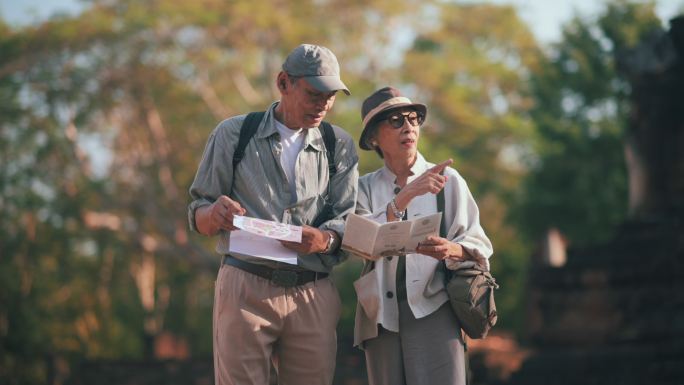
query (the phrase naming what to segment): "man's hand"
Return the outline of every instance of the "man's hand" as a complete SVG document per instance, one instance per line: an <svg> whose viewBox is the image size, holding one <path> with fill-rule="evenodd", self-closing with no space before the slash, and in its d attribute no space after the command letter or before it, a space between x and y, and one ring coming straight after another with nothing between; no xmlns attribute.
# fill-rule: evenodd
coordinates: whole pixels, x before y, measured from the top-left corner
<svg viewBox="0 0 684 385"><path fill-rule="evenodd" d="M286 241L280 241L283 246L296 252L301 255L305 255L315 253L320 253L326 251L328 247L328 242L331 235L317 228L305 225L302 228L302 241L301 243Z"/></svg>
<svg viewBox="0 0 684 385"><path fill-rule="evenodd" d="M197 227L200 233L207 235L214 235L220 230L225 230L230 231L238 229L233 226L233 215L244 215L247 211L237 202L222 194L213 204L197 209L195 217Z"/></svg>
<svg viewBox="0 0 684 385"><path fill-rule="evenodd" d="M461 262L470 259L468 255L460 244L452 242L444 238L436 236L429 236L424 241L420 242L416 250L417 253L424 254L439 260L448 259L452 259Z"/></svg>

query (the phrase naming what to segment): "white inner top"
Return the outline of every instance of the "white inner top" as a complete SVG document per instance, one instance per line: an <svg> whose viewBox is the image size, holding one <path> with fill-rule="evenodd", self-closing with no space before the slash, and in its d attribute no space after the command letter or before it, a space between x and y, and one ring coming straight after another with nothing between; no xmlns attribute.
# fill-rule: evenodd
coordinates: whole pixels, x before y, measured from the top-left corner
<svg viewBox="0 0 684 385"><path fill-rule="evenodd" d="M282 151L280 157L280 163L286 175L290 188L292 192L293 202L296 201L296 192L295 167L298 155L302 148L304 139L303 130L304 129L292 130L276 120L275 122L276 128L280 135L280 139L282 147Z"/></svg>

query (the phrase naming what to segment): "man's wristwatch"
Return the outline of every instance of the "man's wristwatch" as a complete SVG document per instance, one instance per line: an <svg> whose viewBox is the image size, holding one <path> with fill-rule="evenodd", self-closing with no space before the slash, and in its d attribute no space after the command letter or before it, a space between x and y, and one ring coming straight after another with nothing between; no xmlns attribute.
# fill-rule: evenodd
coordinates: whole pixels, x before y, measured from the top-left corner
<svg viewBox="0 0 684 385"><path fill-rule="evenodd" d="M337 237L335 233L331 230L326 230L326 233L328 233L328 244L326 249L325 249L323 253L325 254L329 254L333 252L335 248L336 240Z"/></svg>

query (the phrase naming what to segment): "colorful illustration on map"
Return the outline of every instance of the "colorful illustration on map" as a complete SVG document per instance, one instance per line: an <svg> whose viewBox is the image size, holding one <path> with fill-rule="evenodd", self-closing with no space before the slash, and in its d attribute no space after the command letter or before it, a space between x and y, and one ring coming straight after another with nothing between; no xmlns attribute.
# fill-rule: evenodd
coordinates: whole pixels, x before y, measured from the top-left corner
<svg viewBox="0 0 684 385"><path fill-rule="evenodd" d="M302 232L301 226L297 226L266 220L241 216L234 216L233 223L236 227L253 234L275 239L296 242L301 242Z"/></svg>

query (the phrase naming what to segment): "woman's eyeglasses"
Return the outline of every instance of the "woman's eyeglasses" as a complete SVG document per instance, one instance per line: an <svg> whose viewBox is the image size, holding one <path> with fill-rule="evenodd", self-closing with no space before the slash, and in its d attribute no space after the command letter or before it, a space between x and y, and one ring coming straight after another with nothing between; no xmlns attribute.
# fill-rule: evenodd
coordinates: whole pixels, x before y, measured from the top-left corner
<svg viewBox="0 0 684 385"><path fill-rule="evenodd" d="M419 112L415 111L410 111L412 112L404 113L398 112L390 114L386 119L389 124L393 127L398 129L404 126L405 120L408 120L409 124L415 127L421 125L424 121L425 115Z"/></svg>

